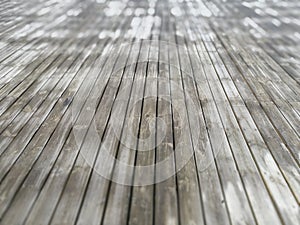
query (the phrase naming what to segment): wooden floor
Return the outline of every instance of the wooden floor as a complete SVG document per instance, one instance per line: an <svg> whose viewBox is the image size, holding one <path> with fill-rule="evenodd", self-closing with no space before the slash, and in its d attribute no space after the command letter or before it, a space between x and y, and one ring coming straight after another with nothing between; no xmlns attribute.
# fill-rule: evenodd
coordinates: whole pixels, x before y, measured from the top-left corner
<svg viewBox="0 0 300 225"><path fill-rule="evenodd" d="M300 84L300 2L296 0L283 1L237 0L39 0L18 1L2 0L0 6L0 225L78 224L87 225L151 224L174 225L280 224L299 225L300 217Z"/></svg>

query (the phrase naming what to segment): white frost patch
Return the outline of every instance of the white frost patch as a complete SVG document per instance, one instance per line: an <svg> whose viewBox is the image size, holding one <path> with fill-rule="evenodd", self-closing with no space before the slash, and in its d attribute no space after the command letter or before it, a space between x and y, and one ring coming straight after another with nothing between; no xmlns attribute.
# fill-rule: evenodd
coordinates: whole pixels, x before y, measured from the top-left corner
<svg viewBox="0 0 300 225"><path fill-rule="evenodd" d="M247 2L242 2L242 5L248 8L252 8L253 6L251 3Z"/></svg>
<svg viewBox="0 0 300 225"><path fill-rule="evenodd" d="M254 10L257 15L264 15L264 11L263 11L260 9L256 9Z"/></svg>
<svg viewBox="0 0 300 225"><path fill-rule="evenodd" d="M37 15L40 16L45 14L51 11L49 10L51 9L49 6L48 8L44 8L38 11Z"/></svg>
<svg viewBox="0 0 300 225"><path fill-rule="evenodd" d="M291 23L291 19L287 17L283 17L282 20L282 21L287 24Z"/></svg>
<svg viewBox="0 0 300 225"><path fill-rule="evenodd" d="M201 15L205 17L209 17L213 15L212 14L210 10L206 8L204 8L200 10Z"/></svg>
<svg viewBox="0 0 300 225"><path fill-rule="evenodd" d="M63 38L69 33L68 30L58 30L60 31L56 31L51 34L51 37L56 38Z"/></svg>
<svg viewBox="0 0 300 225"><path fill-rule="evenodd" d="M194 16L202 15L200 16L208 17L212 16L212 13L206 6L203 2L199 2L198 7L199 8L195 8L191 5L193 4L189 5L189 6L191 10L191 14Z"/></svg>
<svg viewBox="0 0 300 225"><path fill-rule="evenodd" d="M297 25L300 25L300 20L298 19L294 19L291 21Z"/></svg>
<svg viewBox="0 0 300 225"><path fill-rule="evenodd" d="M43 36L45 33L45 31L43 30L39 30L33 34L32 37L36 38L39 37Z"/></svg>
<svg viewBox="0 0 300 225"><path fill-rule="evenodd" d="M60 23L61 23L68 18L67 17L66 15L63 15L59 17L55 20L55 23L59 24Z"/></svg>
<svg viewBox="0 0 300 225"><path fill-rule="evenodd" d="M141 18L139 17L134 17L131 22L131 27L134 28L138 27L139 26L141 22Z"/></svg>
<svg viewBox="0 0 300 225"><path fill-rule="evenodd" d="M252 30L252 33L250 29L250 32L257 36L260 37L262 35L263 35L266 36L267 34L264 29L263 29L259 26L258 25L255 21L248 17L246 17L243 22L244 25L246 26L250 26L254 28L254 30ZM259 32L259 34L256 33ZM260 33L261 35L259 35Z"/></svg>
<svg viewBox="0 0 300 225"><path fill-rule="evenodd" d="M167 220L167 221L166 225L176 225L177 223L177 218L168 217Z"/></svg>
<svg viewBox="0 0 300 225"><path fill-rule="evenodd" d="M176 34L177 36L184 37L184 34L178 30L177 29Z"/></svg>
<svg viewBox="0 0 300 225"><path fill-rule="evenodd" d="M120 36L121 31L118 29L116 31L112 31L106 30L101 31L99 35L98 36L99 39L112 38L116 38Z"/></svg>
<svg viewBox="0 0 300 225"><path fill-rule="evenodd" d="M18 30L14 36L18 38L23 37L24 37L29 34L29 33L33 31L37 28L40 28L42 25L39 23L31 23L26 25L22 28L23 29Z"/></svg>
<svg viewBox="0 0 300 225"><path fill-rule="evenodd" d="M278 16L278 12L270 8L266 8L268 9L265 9L265 12L270 15L274 16Z"/></svg>
<svg viewBox="0 0 300 225"><path fill-rule="evenodd" d="M171 14L175 16L176 17L183 15L182 14L182 12L180 8L178 7L173 7L171 10Z"/></svg>
<svg viewBox="0 0 300 225"><path fill-rule="evenodd" d="M145 14L145 10L142 8L136 8L135 12L134 13L135 16L141 16Z"/></svg>
<svg viewBox="0 0 300 225"><path fill-rule="evenodd" d="M267 166L267 170L270 175L272 174L273 175L277 175L279 172L278 168L271 154L270 153L266 153L266 156L265 154L264 160Z"/></svg>
<svg viewBox="0 0 300 225"><path fill-rule="evenodd" d="M126 4L122 2L116 1L112 1L108 3L108 8L105 8L104 11L107 17L108 15L108 17L115 16L119 16L124 8L126 7Z"/></svg>
<svg viewBox="0 0 300 225"><path fill-rule="evenodd" d="M155 9L153 8L149 8L147 11L148 14L150 15L154 15L155 11Z"/></svg>
<svg viewBox="0 0 300 225"><path fill-rule="evenodd" d="M238 223L244 220L243 219L244 208L240 201L238 197L234 186L232 183L228 183L225 189L225 191L226 201L229 207L235 215L234 219L236 219L237 220L232 222L239 224Z"/></svg>
<svg viewBox="0 0 300 225"><path fill-rule="evenodd" d="M262 168L262 172L267 176L269 187L271 189L272 195L275 197L278 202L278 206L282 211L291 216L291 220L297 221L296 220L298 214L299 216L299 211L300 209L291 193L286 192L286 191L288 187L272 157L270 153L267 153L264 158L266 164L266 168Z"/></svg>
<svg viewBox="0 0 300 225"><path fill-rule="evenodd" d="M299 39L300 39L300 33L296 32L295 31L294 36ZM299 154L298 158L300 159L300 151Z"/></svg>
<svg viewBox="0 0 300 225"><path fill-rule="evenodd" d="M128 8L127 8L124 13L127 17L128 16L132 15L133 11L132 9Z"/></svg>
<svg viewBox="0 0 300 225"><path fill-rule="evenodd" d="M75 10L77 9L70 9L67 13L68 16L78 16L80 14L82 10L80 9Z"/></svg>
<svg viewBox="0 0 300 225"><path fill-rule="evenodd" d="M160 26L161 24L161 18L159 16L155 16L154 18L155 24L156 26Z"/></svg>

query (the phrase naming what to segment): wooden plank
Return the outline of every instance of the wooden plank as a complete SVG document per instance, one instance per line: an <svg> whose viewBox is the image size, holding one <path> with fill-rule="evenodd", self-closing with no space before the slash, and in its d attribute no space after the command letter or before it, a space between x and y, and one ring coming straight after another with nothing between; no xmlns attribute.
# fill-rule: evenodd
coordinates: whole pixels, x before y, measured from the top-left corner
<svg viewBox="0 0 300 225"><path fill-rule="evenodd" d="M299 123L300 119L299 88L299 14L300 4L296 1L270 1L258 2L212 0L192 1L118 1L83 1L79 0L61 1L15 1L3 0L0 7L0 224L193 224L293 224L300 219Z"/></svg>
<svg viewBox="0 0 300 225"><path fill-rule="evenodd" d="M56 133L58 135L64 133L67 140L64 146L57 146L56 142L57 138L52 140L54 141L50 144L49 142L48 148L54 148L51 146L55 146L55 152L48 156L46 151L40 158L36 166L37 168L44 167L43 173L40 174L41 179L44 179L46 183L42 187L41 193L37 192L38 197L30 213L26 223L30 224L34 221L41 221L50 220L53 211L54 211L61 192L64 187L65 181L69 174L69 172L72 168L72 164L77 157L80 145L80 141L71 131L75 121L86 98L79 100L77 99L88 95L90 91L89 87L95 81L98 76L98 72L89 68L84 68L82 71L83 74L89 73L86 75L89 77L88 82L83 82L75 96L73 101L76 101L76 107L69 110L67 114L58 126ZM100 65L104 63L103 58L99 58L91 64L93 65ZM51 158L45 166L45 158ZM50 173L49 177L47 180L48 173ZM103 47L98 50L104 50ZM96 54L94 60L98 57ZM60 169L64 167L64 171ZM48 204L43 204L48 201ZM63 132L60 130L63 129Z"/></svg>
<svg viewBox="0 0 300 225"><path fill-rule="evenodd" d="M55 105L53 111L51 106L45 110L51 110L44 123L50 125L41 127L43 135L36 135L25 151L21 156L19 163L17 167L12 173L20 173L20 167L22 171L22 165L31 164L33 159L34 161L38 156L50 137L46 134L51 133L56 126L57 122L59 122L61 117L66 111L69 105L69 101L76 90L76 84L78 88L81 82L84 78L85 73L78 75L78 71L80 66L76 66L69 70L67 76L62 80L60 84L62 86L58 91L62 92L56 96L51 96L47 99L49 104ZM14 197L13 201L10 206L11 208L15 208L15 210L20 210L20 217L10 217L9 213L4 215L3 220L5 221L6 219L11 222L16 219L21 220L26 216L26 212L24 209L24 204L28 206L31 204L25 200L31 196L29 192L34 194L36 189L32 189L33 185L32 181L29 176L23 186L24 192L18 192L19 196ZM15 188L9 189L6 190L10 192L6 196L6 198L2 199L3 203L1 208L1 212L3 212L11 201L14 194L18 187L22 181L22 177L26 176L28 171L26 170L21 172L24 176L19 176L19 180L10 180L12 179L5 180L5 184ZM57 138L64 133L60 131L66 127L62 126L57 132L59 133L59 136L55 135L51 136L52 140L58 141L57 146L58 147L64 143L64 136L60 139ZM7 166L12 162L7 160L6 152L2 155L6 163L2 164L3 168L9 167ZM34 170L30 173L35 177L38 175L36 171L40 170ZM86 59L84 58L76 62L79 65ZM69 114L63 118L70 121L70 114ZM35 181L40 182L36 184L37 186L43 184L40 179ZM29 121L28 126L32 126L36 124ZM36 119L32 121L35 122L38 114L31 117ZM4 176L7 170L2 170ZM14 156L14 154L9 154L10 158ZM23 196L27 192L27 198ZM69 89L66 90L64 89L69 86ZM28 130L25 128L24 133ZM56 97L58 101L54 101ZM30 165L26 167L30 169ZM29 206L27 210L31 209ZM83 77L79 76L83 74ZM43 114L43 111L39 112ZM11 186L13 182L14 186ZM74 75L76 77L73 79ZM51 125L48 123L52 123ZM30 200L34 200L33 198Z"/></svg>
<svg viewBox="0 0 300 225"><path fill-rule="evenodd" d="M299 179L297 175L295 176L294 170L297 166L295 160L291 156L285 145L281 144L281 140L276 131L267 117L260 106L254 110L254 108L248 107L249 112L254 121L256 121L256 125L273 155L273 156L280 168L288 182L293 191L297 193L299 183L297 180ZM242 82L242 78L239 78L239 71L232 65L225 64L228 71L238 90L246 105L253 103L259 105L255 97L250 90L246 88L247 84L244 82ZM233 98L231 101L233 105L240 105L241 102L237 101ZM221 52L220 56L223 60L227 56L222 53ZM299 194L296 194L297 198L299 199ZM264 120L264 123L260 122Z"/></svg>
<svg viewBox="0 0 300 225"><path fill-rule="evenodd" d="M70 172L73 168L74 161L80 157L79 151L84 137L85 137L84 132L82 136L78 137L78 130L73 133L72 131L67 140L66 145L62 148L70 149L70 151L62 151L54 168L51 172L53 178L48 180L43 189L41 194L37 200L27 222L29 224L31 224L31 221L42 221L46 218L50 220L53 212L59 200L61 193L64 189L64 186L68 178ZM105 66L103 71L99 75L98 67L96 66L106 65L103 63L108 62L103 57L99 57L95 63L93 68L88 75L91 79L85 82L81 85L79 93L75 96L76 109L80 115L75 124L76 129L85 129L84 127L80 128L77 124L81 122L85 122L87 118L85 112L89 112L88 107L90 102L85 102L87 98L81 99L81 95L85 93L85 97L89 95L94 82L100 82L101 76L102 75L107 73L109 68ZM83 104L84 102L86 104L80 113L80 104ZM110 46L106 46L103 52L107 52ZM62 166L65 168L62 174L60 171ZM44 205L44 202L48 202L48 200L51 204ZM74 124L70 122L70 129ZM109 60L113 59L114 56L110 56ZM98 89L94 89L94 93L95 91ZM51 190L51 193L48 192ZM72 114L74 113L72 110ZM76 143L74 146L74 142Z"/></svg>
<svg viewBox="0 0 300 225"><path fill-rule="evenodd" d="M262 102L265 110L274 127L279 130L284 142L290 149L297 162L299 163L299 157L297 154L297 148L296 146L299 141L298 142L299 137L298 136L295 132L290 126L290 125L283 116L282 116L280 112L278 117L278 109L276 108L271 111L266 107L266 104L272 104L272 100L276 102L276 99L271 99L271 98L263 88L263 86L255 79L254 79L250 77L255 77L255 75L253 75L253 70L248 67L250 65L245 65L246 63L241 59L234 62L242 69L242 73L251 89L254 93L258 101ZM234 51L230 51L230 55L234 54ZM228 45L224 42L227 48L227 46L231 49ZM288 142L291 141L291 143Z"/></svg>
<svg viewBox="0 0 300 225"><path fill-rule="evenodd" d="M189 126L191 121L188 120L188 112L185 104L184 87L183 80L184 80L181 68L181 62L180 62L178 49L170 46L169 51L169 59L170 65L174 65L176 67L170 66L171 94L173 118L173 130L175 155L177 175L177 182L179 206L180 223L187 224L191 223L200 224L204 224L204 216L202 212L201 198L197 176L197 170L195 164L194 157L189 158L191 159L185 158L191 155L194 150L193 147ZM169 33L173 34L170 38L169 42L179 44L176 39L174 27L171 24ZM179 113L179 117L175 117L175 113ZM180 172L178 168L182 168Z"/></svg>
<svg viewBox="0 0 300 225"><path fill-rule="evenodd" d="M98 147L101 153L101 147L106 148L103 144L100 147L100 143L108 143L109 149L113 155L116 150L118 140L114 137L113 130L109 129L105 132L107 125L109 128L111 121L106 125L110 115L110 110L112 106L115 94L111 95L118 90L118 80L121 78L119 72L112 78L111 85L110 82L108 88L104 95L100 103L99 109L106 108L107 110L107 116L102 117L102 111L97 111L96 115L98 127L97 134L98 138L93 137L94 133L93 126L90 127L89 131L92 135L87 134L88 139L82 145L81 152L85 157L79 157L75 164L75 169L77 165L86 168L86 170L72 170L64 192L58 205L52 220L52 223L58 223L58 221L64 221L67 223L76 219L78 211L82 207L77 203L83 201L83 197L85 197L81 211L86 212L87 213L82 213L84 219L93 222L97 222L98 219L102 217L102 212L91 215L91 211L89 207L93 207L95 211L103 210L103 206L96 201L90 201L95 198L95 190L99 190L97 192L101 198L106 197L106 193L105 189L109 182L99 175L97 171L104 167L107 174L110 173L113 165L103 165L103 158L97 159L98 153ZM89 99L98 98L99 90L104 89L104 85L103 80L99 80L98 86L95 86L93 96ZM137 54L139 53L139 49L133 49L129 61L129 65L136 60ZM68 193L68 185L72 190L72 192L78 193L77 199ZM66 204L73 204L72 210L69 210L64 213L60 210L66 210ZM103 74L107 80L110 78L110 74L105 70ZM126 65L124 54L121 58ZM118 115L122 116L121 111L118 111ZM129 71L132 71L133 67L129 67ZM92 170L91 165L96 169ZM104 190L104 195L100 190ZM133 75L128 72L130 77ZM99 157L103 156L99 153ZM99 197L98 201L102 201ZM110 68L109 63L107 68ZM83 210L88 209L87 212ZM94 204L97 204L96 208Z"/></svg>
<svg viewBox="0 0 300 225"><path fill-rule="evenodd" d="M178 198L177 183L175 159L173 131L173 120L171 100L170 81L170 73L168 52L169 45L167 44L168 38L168 19L164 16L163 12L165 8L163 3L157 3L159 4L158 8L162 7L162 21L159 46L158 83L157 92L158 96L157 103L157 119L162 120L165 124L165 133L159 128L156 132L157 138L166 135L161 144L157 144L156 151L156 165L164 160L168 160L168 164L163 167L159 166L156 166L155 171L155 176L156 184L155 182L154 209L154 224L166 224L170 223L175 225L179 224L179 209ZM160 178L169 175L169 174L174 175L164 181L160 181Z"/></svg>
<svg viewBox="0 0 300 225"><path fill-rule="evenodd" d="M135 155L133 183L130 204L129 224L139 224L139 221L145 221L145 224L152 224L154 215L153 208L154 203L153 198L155 178L155 157L156 137L155 133L156 125L156 112L157 90L157 66L155 58L155 46L151 46L151 43L147 43L150 52L148 57L153 58L154 62L142 63L142 72L136 72L145 78L144 86L145 85L142 97L141 110L137 108L137 112L134 112L133 116L139 119L137 134L137 147ZM136 77L141 81L142 77ZM135 104L139 104L137 101Z"/></svg>
<svg viewBox="0 0 300 225"><path fill-rule="evenodd" d="M247 120L245 117L247 115L246 111L249 109L253 117L257 114L258 110L257 108L252 110L253 106L259 107L258 102L256 101L247 101L246 104L248 107L248 109L245 108L244 104L238 104L234 103L233 106L236 111L235 112L241 127L243 127L243 132L247 133L245 136L245 138L249 144L253 152L255 152L253 155L259 168L268 188L272 195L276 196L274 202L286 200L295 206L297 204L293 196L285 182L285 178L281 176L281 172L278 168L275 163L272 155L263 151L259 151L262 147L261 145L257 146L258 140L260 139L262 140L261 136L255 137L255 130L254 126L256 126L252 121L253 121L250 116ZM281 215L286 222L291 222L289 217L286 216L286 211L281 207L282 203L278 203L277 206ZM292 173L291 171L289 177L291 183L298 183L294 180L298 178L294 173L294 168ZM273 172L269 174L264 169L269 166L275 169L276 169L277 173ZM295 220L297 217L297 209L290 208L291 212L290 216L294 216ZM264 127L271 127L265 125L268 121L260 121L255 124L264 124ZM295 162L292 160L290 160L295 169L296 167ZM282 194L279 193L284 193L287 195L284 197L278 197ZM274 176L278 177L270 180L270 176ZM263 144L264 148L267 149L267 145ZM248 124L251 124L251 128L247 127ZM255 138L255 140L250 140L250 138ZM268 157L268 161L266 163L266 157ZM282 190L280 191L281 187L286 190ZM240 112L241 108L244 111ZM281 147L277 145L276 148ZM270 168L268 171L272 170ZM240 83L238 87L241 85ZM286 156L283 158L287 158ZM277 182L271 182L276 181Z"/></svg>
<svg viewBox="0 0 300 225"><path fill-rule="evenodd" d="M209 51L206 47L207 41L204 41L204 46L208 52L202 52L201 54L205 63L203 66L206 77L209 87L207 93L212 92L209 97L210 101L206 104L212 108L208 114L207 112L207 122L209 117L214 110L215 115L214 121L218 118L219 127L211 136L211 140L214 151L220 151L216 156L215 155L225 197L225 202L226 202L232 223L237 223L238 220L241 223L253 223L254 220L251 207L248 201L249 201L248 197L245 193L245 188L243 184L239 170L239 168L236 163L236 159L232 152L232 146L229 138L227 134L227 130L228 128L224 125L224 116L219 108L224 101L219 97L221 96L216 97L213 95L217 84L220 82L215 78L216 74L213 62L210 62L209 54L213 53L213 51ZM234 201L243 202L242 206L245 207L242 211L238 213L233 213L238 209L234 208L240 203ZM220 138L221 134L224 138L222 142L216 140ZM204 105L203 106L204 114L206 110ZM236 199L231 197L235 195ZM227 115L225 117L228 121ZM232 132L237 128L234 128ZM241 208L241 205L237 208ZM219 142L219 146L217 145Z"/></svg>
<svg viewBox="0 0 300 225"><path fill-rule="evenodd" d="M217 223L222 220L224 224L229 224L229 218L220 180L214 158L217 157L217 150L215 156L210 142L209 129L213 129L210 125L210 121L217 116L214 110L209 107L212 105L207 103L211 100L209 96L210 90L202 67L199 59L195 45L186 44L190 55L190 61L193 71L193 76L199 101L200 101L199 110L201 117L199 117L201 131L200 133L201 141L198 145L198 149L195 151L196 159L198 166L198 174L200 181L201 191L203 198L203 204L206 222L209 224L213 224ZM211 113L206 114L207 112Z"/></svg>

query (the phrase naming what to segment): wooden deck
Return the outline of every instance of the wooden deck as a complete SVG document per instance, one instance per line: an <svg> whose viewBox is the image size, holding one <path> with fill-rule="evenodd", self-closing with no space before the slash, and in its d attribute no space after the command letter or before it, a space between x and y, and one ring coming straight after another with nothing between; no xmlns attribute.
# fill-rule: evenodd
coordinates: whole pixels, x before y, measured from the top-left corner
<svg viewBox="0 0 300 225"><path fill-rule="evenodd" d="M1 0L0 8L0 225L42 225L46 224L117 225L121 224L154 225L218 225L264 225L299 225L300 217L300 84L300 2L296 0L285 1L227 0L83 0L33 0L21 1Z"/></svg>

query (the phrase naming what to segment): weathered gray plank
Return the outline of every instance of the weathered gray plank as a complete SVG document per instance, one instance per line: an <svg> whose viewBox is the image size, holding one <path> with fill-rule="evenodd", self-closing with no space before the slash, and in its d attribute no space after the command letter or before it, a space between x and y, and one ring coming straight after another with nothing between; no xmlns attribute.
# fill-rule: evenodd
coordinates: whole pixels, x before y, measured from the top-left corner
<svg viewBox="0 0 300 225"><path fill-rule="evenodd" d="M205 0L179 1L159 0L123 1L119 0L15 1L3 0L0 7L0 224L184 224L293 224L300 219L300 173L299 169L300 119L300 66L299 1L267 1ZM153 166L143 171L146 165ZM167 159L167 164L159 164Z"/></svg>

